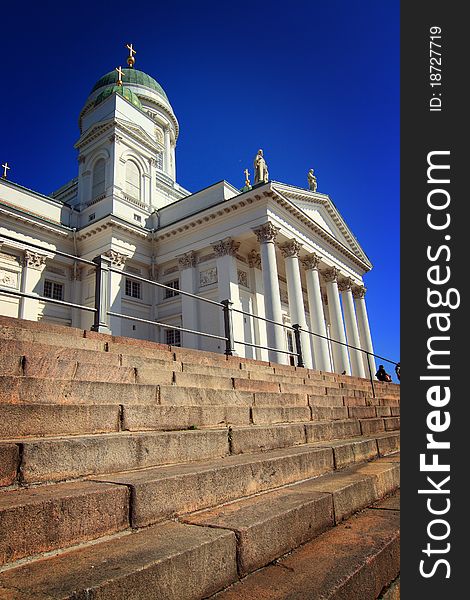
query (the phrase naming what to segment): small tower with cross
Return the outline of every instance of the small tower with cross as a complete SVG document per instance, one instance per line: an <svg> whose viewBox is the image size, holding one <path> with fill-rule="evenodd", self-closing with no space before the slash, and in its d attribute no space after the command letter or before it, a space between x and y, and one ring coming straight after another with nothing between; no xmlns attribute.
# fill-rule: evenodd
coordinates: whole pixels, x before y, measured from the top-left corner
<svg viewBox="0 0 470 600"><path fill-rule="evenodd" d="M126 47L129 51L129 55L127 59L127 63L129 67L129 68L133 68L135 64L135 60L134 56L136 52L133 47L133 46L132 42L131 44L127 44Z"/></svg>
<svg viewBox="0 0 470 600"><path fill-rule="evenodd" d="M11 167L8 164L8 162L6 162L0 166L4 169L3 170L2 178L7 179L7 171L10 170Z"/></svg>

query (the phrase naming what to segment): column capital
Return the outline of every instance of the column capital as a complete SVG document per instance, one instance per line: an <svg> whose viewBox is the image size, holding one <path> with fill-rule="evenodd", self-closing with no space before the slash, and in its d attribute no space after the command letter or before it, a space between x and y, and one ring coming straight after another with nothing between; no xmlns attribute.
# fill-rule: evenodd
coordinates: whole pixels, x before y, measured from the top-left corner
<svg viewBox="0 0 470 600"><path fill-rule="evenodd" d="M281 251L284 258L299 257L300 251L302 247L300 243L296 239L292 239L279 245Z"/></svg>
<svg viewBox="0 0 470 600"><path fill-rule="evenodd" d="M197 255L193 250L184 254L178 256L178 265L180 270L183 270L189 268L195 267L197 263Z"/></svg>
<svg viewBox="0 0 470 600"><path fill-rule="evenodd" d="M256 268L261 270L261 256L256 250L252 250L248 255L248 261L250 268Z"/></svg>
<svg viewBox="0 0 470 600"><path fill-rule="evenodd" d="M338 288L340 292L344 292L352 289L352 285L354 284L353 278L347 277L342 279L338 282Z"/></svg>
<svg viewBox="0 0 470 600"><path fill-rule="evenodd" d="M240 246L240 242L235 241L230 237L223 239L211 244L212 248L218 257L224 256L226 255L235 256Z"/></svg>
<svg viewBox="0 0 470 600"><path fill-rule="evenodd" d="M274 242L279 232L279 228L275 227L269 220L268 222L252 230L256 235L260 244L270 242Z"/></svg>
<svg viewBox="0 0 470 600"><path fill-rule="evenodd" d="M25 250L24 257L24 265L30 268L38 270L42 270L46 264L47 256L40 253L28 250Z"/></svg>
<svg viewBox="0 0 470 600"><path fill-rule="evenodd" d="M328 269L321 271L322 275L326 282L337 282L337 280L340 274L340 271L335 267L333 267Z"/></svg>
<svg viewBox="0 0 470 600"><path fill-rule="evenodd" d="M367 288L364 286L356 286L352 288L353 297L356 299L361 299L365 297L365 292L366 294Z"/></svg>
<svg viewBox="0 0 470 600"><path fill-rule="evenodd" d="M107 257L111 262L111 266L115 268L124 268L125 262L129 257L126 255L110 249L102 254Z"/></svg>
<svg viewBox="0 0 470 600"><path fill-rule="evenodd" d="M318 266L320 262L321 258L320 256L315 253L312 253L301 259L302 264L306 270L318 270Z"/></svg>

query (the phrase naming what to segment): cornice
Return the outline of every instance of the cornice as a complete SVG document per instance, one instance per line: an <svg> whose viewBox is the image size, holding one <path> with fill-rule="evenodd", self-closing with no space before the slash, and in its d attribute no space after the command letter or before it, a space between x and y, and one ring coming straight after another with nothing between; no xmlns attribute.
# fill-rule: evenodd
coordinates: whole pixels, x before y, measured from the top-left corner
<svg viewBox="0 0 470 600"><path fill-rule="evenodd" d="M274 199L307 226L332 247L344 254L350 260L366 271L369 271L372 267L372 265L363 252L360 252L361 256L359 256L353 252L343 244L340 242L331 234L319 225L304 212L293 204L290 200L286 198L276 190L274 189Z"/></svg>
<svg viewBox="0 0 470 600"><path fill-rule="evenodd" d="M59 223L56 224L51 221L50 223L45 222L40 216L31 215L21 212L15 212L21 210L13 206L11 209L4 205L3 200L0 206L0 214L13 220L27 225L36 229L42 230L54 235L58 235L64 238L68 237L72 230L67 228Z"/></svg>
<svg viewBox="0 0 470 600"><path fill-rule="evenodd" d="M77 234L77 241L82 241L107 229L118 229L136 237L142 239L150 240L150 230L138 228L111 215L110 216L85 227L80 230Z"/></svg>
<svg viewBox="0 0 470 600"><path fill-rule="evenodd" d="M370 271L372 265L337 209L331 199L328 195L301 189L300 187L297 192L289 186L280 182L274 182L274 190L278 185L281 190L275 190L279 193L281 191L289 197L297 200L319 205L324 207L334 223L350 244L360 258L368 265Z"/></svg>

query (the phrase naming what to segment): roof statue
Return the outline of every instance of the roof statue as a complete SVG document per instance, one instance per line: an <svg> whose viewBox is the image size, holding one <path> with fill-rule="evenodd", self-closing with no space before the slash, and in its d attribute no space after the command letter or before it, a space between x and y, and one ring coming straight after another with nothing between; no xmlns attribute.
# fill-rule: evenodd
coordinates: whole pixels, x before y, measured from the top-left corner
<svg viewBox="0 0 470 600"><path fill-rule="evenodd" d="M7 171L10 170L11 167L9 167L7 162L6 162L0 166L3 168L3 172L2 177L6 179L7 177Z"/></svg>
<svg viewBox="0 0 470 600"><path fill-rule="evenodd" d="M307 176L308 180L309 189L314 192L318 191L317 190L317 180L313 169L310 169Z"/></svg>
<svg viewBox="0 0 470 600"><path fill-rule="evenodd" d="M266 162L264 158L262 149L259 149L257 154L254 160L254 180L255 184L264 183L269 182L269 177L268 168Z"/></svg>
<svg viewBox="0 0 470 600"><path fill-rule="evenodd" d="M132 44L127 44L126 47L129 51L129 55L127 59L127 63L129 67L129 68L133 68L135 64L135 60L134 55L136 52L133 48L133 44L131 43Z"/></svg>

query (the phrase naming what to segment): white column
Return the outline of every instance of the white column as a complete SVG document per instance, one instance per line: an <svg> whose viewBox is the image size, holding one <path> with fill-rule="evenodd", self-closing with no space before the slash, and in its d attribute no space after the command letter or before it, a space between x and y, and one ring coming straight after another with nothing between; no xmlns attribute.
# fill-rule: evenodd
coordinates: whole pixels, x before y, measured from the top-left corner
<svg viewBox="0 0 470 600"><path fill-rule="evenodd" d="M357 348L361 348L360 340L353 299L351 286L353 282L349 277L339 282L338 287L341 292L342 297L342 301L346 330L348 344ZM349 348L352 375L363 378L365 375L363 359L363 352Z"/></svg>
<svg viewBox="0 0 470 600"><path fill-rule="evenodd" d="M158 296L160 288L154 285L150 285L150 290L151 314L150 318L158 322ZM148 278L152 281L158 282L158 266L155 254L152 254L150 266L148 270ZM152 326L151 335L151 340L159 343L161 338L160 333L160 326Z"/></svg>
<svg viewBox="0 0 470 600"><path fill-rule="evenodd" d="M167 176L171 177L171 148L170 133L170 129L168 125L164 129L164 170Z"/></svg>
<svg viewBox="0 0 470 600"><path fill-rule="evenodd" d="M371 353L374 353L365 300L366 287L362 286L359 286L353 289L353 295L355 302L359 334L361 348ZM373 377L376 372L376 365L374 356L369 356L369 365L365 354L363 359L366 378L369 376L369 366Z"/></svg>
<svg viewBox="0 0 470 600"><path fill-rule="evenodd" d="M278 233L278 229L270 221L254 230L260 244L260 252L263 278L264 300L265 312L266 318L282 324L282 315L275 247L275 239ZM268 346L272 348L285 349L286 347L284 331L283 327L267 323L267 330ZM269 357L271 361L283 364L288 364L288 355L270 350Z"/></svg>
<svg viewBox="0 0 470 600"><path fill-rule="evenodd" d="M125 279L121 273L110 272L110 276L109 295L110 293L109 303L110 311L122 314L122 296L124 292ZM124 269L125 263L128 256L117 252L113 250L109 250L103 254L111 260L111 267L117 269ZM119 317L110 317L110 328L112 335L118 336L122 335L122 323L123 319Z"/></svg>
<svg viewBox="0 0 470 600"><path fill-rule="evenodd" d="M288 293L288 300L291 323L300 325L303 331L301 334L301 341L304 364L306 368L313 368L312 357L310 347L310 336L307 332L307 325L305 315L299 260L299 256L301 245L297 240L293 239L280 245L280 248L285 260L285 265Z"/></svg>
<svg viewBox="0 0 470 600"><path fill-rule="evenodd" d="M81 289L81 276L83 267L80 267L76 261L69 271L70 275L70 301L75 304L82 304L81 297L82 296ZM81 328L82 318L82 313L86 312L76 308L71 308L71 326L74 327Z"/></svg>
<svg viewBox="0 0 470 600"><path fill-rule="evenodd" d="M263 289L263 278L261 268L261 255L253 249L248 256L253 293L253 299L254 315L265 318L264 296ZM266 322L260 319L253 318L255 335L255 343L262 346L268 346L267 335ZM258 348L256 350L256 356L258 360L269 361L268 350Z"/></svg>
<svg viewBox="0 0 470 600"><path fill-rule="evenodd" d="M33 251L26 250L24 255L22 275L21 277L20 292L43 295L43 288L41 284L41 277L46 265L47 256ZM19 314L20 318L34 321L38 320L40 309L40 301L29 298L23 297L20 302Z"/></svg>
<svg viewBox="0 0 470 600"><path fill-rule="evenodd" d="M178 257L180 273L180 289L189 293L196 294L197 290L196 271L197 257L195 252L188 252ZM183 328L191 329L195 331L199 331L198 320L198 300L181 294L182 322ZM198 335L182 332L182 345L188 348L199 349L199 340Z"/></svg>
<svg viewBox="0 0 470 600"><path fill-rule="evenodd" d="M351 374L347 347L345 346L346 340L344 325L342 315L337 280L340 271L334 267L327 270L322 273L325 279L329 311L331 322L331 339L342 343L331 342L334 365L334 372L341 373Z"/></svg>
<svg viewBox="0 0 470 600"><path fill-rule="evenodd" d="M217 256L217 271L219 295L219 301L230 300L232 303L232 308L241 310L241 306L238 282L238 275L236 255L241 242L234 241L230 236L211 245ZM235 340L244 342L244 330L243 315L237 312L232 312L233 336ZM242 344L235 344L234 349L237 356L245 357L245 346ZM223 322L223 314L221 309L220 314L221 331L222 335L224 331Z"/></svg>
<svg viewBox="0 0 470 600"><path fill-rule="evenodd" d="M327 334L324 315L318 268L320 257L313 253L302 260L306 273L307 291L312 334L313 332L325 337L313 336L314 361L316 369L324 371L331 372L332 368L328 346L326 338Z"/></svg>
<svg viewBox="0 0 470 600"><path fill-rule="evenodd" d="M171 145L171 174L174 181L176 181L176 162L175 149L176 141L175 143Z"/></svg>

